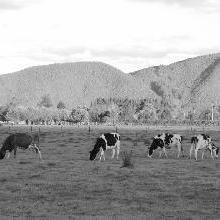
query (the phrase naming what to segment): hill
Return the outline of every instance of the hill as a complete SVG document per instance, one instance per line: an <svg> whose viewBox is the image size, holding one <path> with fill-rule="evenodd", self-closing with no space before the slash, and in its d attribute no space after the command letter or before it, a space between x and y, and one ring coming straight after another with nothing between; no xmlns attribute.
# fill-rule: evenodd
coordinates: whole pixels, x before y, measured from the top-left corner
<svg viewBox="0 0 220 220"><path fill-rule="evenodd" d="M75 63L51 64L52 65L37 66L25 69L14 73L2 75L0 77L0 105L2 105L12 101L25 105L29 105L36 106L44 95L49 95L55 107L59 101L64 102L68 108L77 105L89 105L91 101L98 97L110 98L111 97L129 97L131 98L144 96L150 92L146 89L141 81L107 64L99 62L77 62Z"/></svg>
<svg viewBox="0 0 220 220"><path fill-rule="evenodd" d="M163 96L165 95L170 98L174 106L180 106L184 108L190 108L194 107L199 109L204 108L215 103L217 106L220 102L220 87L218 86L220 83L220 53L208 55L191 58L168 65L164 65L156 66L144 69L131 73L129 73L137 79L141 80L149 87L159 96Z"/></svg>
<svg viewBox="0 0 220 220"><path fill-rule="evenodd" d="M55 64L31 67L17 72L0 76L0 106L12 102L16 102L23 105L30 106L36 106L40 101L43 96L48 95L51 99L54 106L60 101L64 102L67 107L73 107L79 105L84 105L89 106L91 102L98 97L109 98L113 97L122 98L144 98L148 97L160 99L165 97L175 109L183 108L187 109L191 108L204 109L214 104L219 106L220 100L220 53L191 58L168 65L163 65L147 68L127 74L107 64L99 62L82 62Z"/></svg>

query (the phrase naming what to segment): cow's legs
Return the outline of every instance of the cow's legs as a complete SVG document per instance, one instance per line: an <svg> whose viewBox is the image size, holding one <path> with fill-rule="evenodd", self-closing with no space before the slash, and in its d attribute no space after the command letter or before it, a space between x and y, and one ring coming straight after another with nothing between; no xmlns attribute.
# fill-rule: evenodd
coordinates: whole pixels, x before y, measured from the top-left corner
<svg viewBox="0 0 220 220"><path fill-rule="evenodd" d="M10 154L10 150L7 155L7 160L9 158L11 153Z"/></svg>
<svg viewBox="0 0 220 220"><path fill-rule="evenodd" d="M195 152L195 158L197 161L198 157L198 149L196 147Z"/></svg>
<svg viewBox="0 0 220 220"><path fill-rule="evenodd" d="M116 148L116 155L117 161L119 156L120 150L120 148Z"/></svg>
<svg viewBox="0 0 220 220"><path fill-rule="evenodd" d="M114 157L115 153L115 149L112 149L112 160Z"/></svg>
<svg viewBox="0 0 220 220"><path fill-rule="evenodd" d="M166 159L168 157L166 152L166 148L164 146L163 148L163 154L164 152Z"/></svg>
<svg viewBox="0 0 220 220"><path fill-rule="evenodd" d="M17 148L15 146L14 151L14 158L16 158Z"/></svg>
<svg viewBox="0 0 220 220"><path fill-rule="evenodd" d="M101 148L100 153L100 160L99 158L100 162L103 156L103 158L104 162L105 160L104 150Z"/></svg>
<svg viewBox="0 0 220 220"><path fill-rule="evenodd" d="M211 156L214 161L213 153L213 150L211 149L210 148L211 154Z"/></svg>
<svg viewBox="0 0 220 220"><path fill-rule="evenodd" d="M191 144L190 153L190 159L191 159L193 148L194 150L195 146L194 144Z"/></svg>
<svg viewBox="0 0 220 220"><path fill-rule="evenodd" d="M117 161L119 156L120 150L120 142L118 140L116 148L116 155Z"/></svg>
<svg viewBox="0 0 220 220"><path fill-rule="evenodd" d="M179 158L181 153L183 154L182 149L181 143L179 143L177 144L178 152L177 158Z"/></svg>
<svg viewBox="0 0 220 220"><path fill-rule="evenodd" d="M205 149L202 151L202 159L204 159Z"/></svg>
<svg viewBox="0 0 220 220"><path fill-rule="evenodd" d="M39 154L39 158L42 159L41 151L40 151L39 147L35 144L34 143L34 148L35 148L37 153Z"/></svg>
<svg viewBox="0 0 220 220"><path fill-rule="evenodd" d="M28 145L30 146L27 148L31 149L34 149L35 151L35 152L39 154L39 158L42 159L42 157L39 147L38 148L36 144L32 145Z"/></svg>
<svg viewBox="0 0 220 220"><path fill-rule="evenodd" d="M218 158L218 156L215 149L214 151L213 149L214 157L217 158Z"/></svg>

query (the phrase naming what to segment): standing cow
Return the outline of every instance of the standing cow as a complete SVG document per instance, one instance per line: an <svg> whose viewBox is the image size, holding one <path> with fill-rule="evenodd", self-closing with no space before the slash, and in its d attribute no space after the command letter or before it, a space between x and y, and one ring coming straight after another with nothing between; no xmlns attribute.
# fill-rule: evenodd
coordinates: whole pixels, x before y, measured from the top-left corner
<svg viewBox="0 0 220 220"><path fill-rule="evenodd" d="M202 150L202 158L203 160L205 151L209 150L211 154L212 159L214 159L215 156L217 158L218 156L219 148L211 142L211 137L208 135L204 134L200 134L196 136L193 136L191 139L190 157L191 158L193 150L194 150L195 154L195 158L197 161L198 157L198 151L201 150ZM214 153L214 156L213 155Z"/></svg>
<svg viewBox="0 0 220 220"><path fill-rule="evenodd" d="M96 157L99 152L100 152L100 155L99 160L101 161L102 157L105 161L105 157L104 152L107 150L112 150L112 157L113 159L116 151L117 160L119 155L120 149L120 135L117 133L104 133L106 134L102 134L99 138L98 137L95 144L93 150L90 151L90 160L95 160Z"/></svg>
<svg viewBox="0 0 220 220"><path fill-rule="evenodd" d="M182 144L182 136L178 134L175 134L164 133L160 134L156 135L158 136L153 137L153 140L150 147L148 149L148 157L152 158L153 152L157 149L159 149L159 157L161 157L163 153L164 153L167 158L166 148L167 149L168 149L172 147L176 146L178 150L178 154L177 157L179 158L181 153L183 153Z"/></svg>
<svg viewBox="0 0 220 220"><path fill-rule="evenodd" d="M40 159L42 159L41 154L39 147L39 137L38 135L32 136L26 133L13 133L15 134L10 134L4 141L0 150L0 159L2 159L5 157L7 150L8 152L8 157L6 158L9 158L11 152L14 151L14 159L16 156L17 148L24 149L22 150L29 149L34 149L37 154L38 152Z"/></svg>

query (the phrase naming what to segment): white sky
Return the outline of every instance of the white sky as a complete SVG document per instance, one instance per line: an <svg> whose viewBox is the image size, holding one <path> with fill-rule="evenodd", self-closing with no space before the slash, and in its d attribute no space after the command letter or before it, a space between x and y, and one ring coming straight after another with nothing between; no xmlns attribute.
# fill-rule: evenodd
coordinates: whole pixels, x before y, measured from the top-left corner
<svg viewBox="0 0 220 220"><path fill-rule="evenodd" d="M0 0L0 74L12 72L31 66L60 62L91 61L101 61L112 65L120 69L125 72L129 72L155 65L171 63L186 58L204 54L220 52L220 30L219 26L220 18L220 0Z"/></svg>

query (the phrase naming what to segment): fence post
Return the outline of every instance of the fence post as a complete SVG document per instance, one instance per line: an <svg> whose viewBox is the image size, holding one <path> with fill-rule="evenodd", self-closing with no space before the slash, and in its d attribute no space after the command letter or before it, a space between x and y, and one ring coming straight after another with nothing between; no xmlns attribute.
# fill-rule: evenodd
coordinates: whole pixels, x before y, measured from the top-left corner
<svg viewBox="0 0 220 220"><path fill-rule="evenodd" d="M135 135L134 148L137 147L137 132L135 130Z"/></svg>
<svg viewBox="0 0 220 220"><path fill-rule="evenodd" d="M38 129L38 147L40 147L40 126Z"/></svg>
<svg viewBox="0 0 220 220"><path fill-rule="evenodd" d="M38 134L40 137L40 126L38 129Z"/></svg>
<svg viewBox="0 0 220 220"><path fill-rule="evenodd" d="M61 125L61 135L63 138L63 125Z"/></svg>

